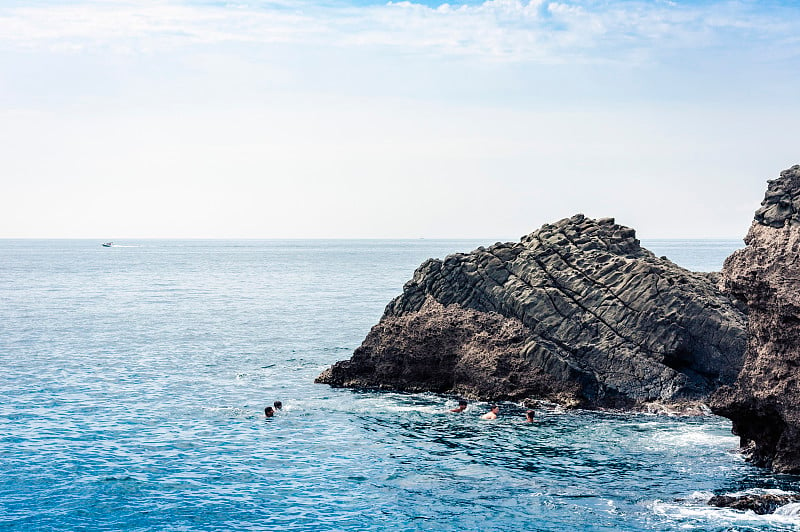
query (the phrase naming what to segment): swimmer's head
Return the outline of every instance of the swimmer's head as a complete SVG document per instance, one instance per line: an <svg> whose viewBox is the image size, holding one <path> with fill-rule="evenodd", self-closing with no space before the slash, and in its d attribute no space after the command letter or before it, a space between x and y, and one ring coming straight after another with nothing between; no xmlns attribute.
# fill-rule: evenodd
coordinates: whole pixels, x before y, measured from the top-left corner
<svg viewBox="0 0 800 532"><path fill-rule="evenodd" d="M282 409L282 402L280 401L274 401L274 406L275 410L279 410Z"/></svg>
<svg viewBox="0 0 800 532"><path fill-rule="evenodd" d="M534 410L528 410L526 413L526 420L531 422L534 420L535 412Z"/></svg>
<svg viewBox="0 0 800 532"><path fill-rule="evenodd" d="M467 402L466 400L459 400L458 403L459 406L466 407L468 403Z"/></svg>
<svg viewBox="0 0 800 532"><path fill-rule="evenodd" d="M273 417L274 413L273 407L267 406L265 409L265 417Z"/></svg>

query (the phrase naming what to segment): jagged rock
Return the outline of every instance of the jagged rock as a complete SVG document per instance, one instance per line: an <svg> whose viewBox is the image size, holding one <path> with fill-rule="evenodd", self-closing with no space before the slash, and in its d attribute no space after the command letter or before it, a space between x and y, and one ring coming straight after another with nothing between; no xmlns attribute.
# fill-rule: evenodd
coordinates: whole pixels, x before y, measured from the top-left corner
<svg viewBox="0 0 800 532"><path fill-rule="evenodd" d="M632 229L618 225L610 218L594 220L578 215L544 226L516 243L500 243L465 254L453 254L442 260L430 259L421 265L350 360L337 363L316 380L338 386L445 392L489 400L534 397L575 405L629 407L655 400L665 404L701 400L723 383L732 383L739 371L745 344L744 315L740 309L717 289L708 275L690 272L642 248Z"/></svg>
<svg viewBox="0 0 800 532"><path fill-rule="evenodd" d="M744 366L734 386L721 388L714 396L711 405L714 412L732 420L734 433L740 436L742 447L751 447L750 458L756 464L782 472L800 472L800 333L800 218L798 214L800 202L800 164L782 172L779 179L769 181L768 190L745 239L746 247L727 258L723 270L723 288L735 297L745 300L749 310L747 351Z"/></svg>
<svg viewBox="0 0 800 532"><path fill-rule="evenodd" d="M724 507L745 511L750 510L757 514L761 515L774 513L779 507L795 502L800 501L800 495L794 494L784 494L780 495L772 494L766 494L760 495L752 494L735 496L721 495L712 497L708 502L709 506Z"/></svg>

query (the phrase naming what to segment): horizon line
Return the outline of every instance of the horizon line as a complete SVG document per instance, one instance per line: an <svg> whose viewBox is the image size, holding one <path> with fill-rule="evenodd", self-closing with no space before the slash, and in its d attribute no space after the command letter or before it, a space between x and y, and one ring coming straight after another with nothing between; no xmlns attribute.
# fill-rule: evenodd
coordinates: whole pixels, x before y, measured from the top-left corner
<svg viewBox="0 0 800 532"><path fill-rule="evenodd" d="M172 241L189 240L198 241L202 240L211 241L229 241L233 240L252 241L289 241L312 240L355 240L368 241L391 240L405 241L428 240L459 240L468 241L481 240L499 242L515 242L521 238L512 239L496 237L466 237L462 236L456 237L439 236L431 237L426 236L422 237L234 237L123 237L114 239L91 237L37 237L0 237L0 241L19 240L75 240L104 242L139 241L147 240L154 241ZM637 240L704 240L708 241L715 240L743 240L744 236L733 237L729 236L711 236L699 237L695 236L643 237L636 235Z"/></svg>

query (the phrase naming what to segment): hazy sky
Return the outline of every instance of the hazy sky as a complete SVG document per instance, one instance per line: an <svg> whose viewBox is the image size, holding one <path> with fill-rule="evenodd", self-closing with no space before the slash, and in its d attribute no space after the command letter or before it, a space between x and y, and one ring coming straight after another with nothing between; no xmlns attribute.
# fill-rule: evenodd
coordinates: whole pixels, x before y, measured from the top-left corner
<svg viewBox="0 0 800 532"><path fill-rule="evenodd" d="M4 0L0 9L0 237L142 238L449 237L517 238L547 223L580 212L592 217L613 216L645 238L744 236L769 180L800 160L800 8L796 2L700 1L497 0L484 2L256 1L124 1L64 2Z"/></svg>

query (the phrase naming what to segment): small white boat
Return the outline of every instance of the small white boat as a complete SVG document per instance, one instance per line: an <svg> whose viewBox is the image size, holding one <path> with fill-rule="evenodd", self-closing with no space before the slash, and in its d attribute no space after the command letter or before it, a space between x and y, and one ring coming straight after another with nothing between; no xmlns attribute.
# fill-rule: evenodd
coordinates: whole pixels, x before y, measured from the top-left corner
<svg viewBox="0 0 800 532"><path fill-rule="evenodd" d="M115 244L112 242L106 242L101 245L104 247L111 247Z"/></svg>

